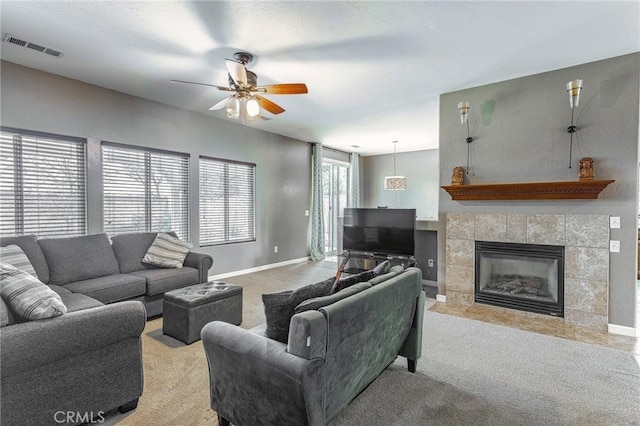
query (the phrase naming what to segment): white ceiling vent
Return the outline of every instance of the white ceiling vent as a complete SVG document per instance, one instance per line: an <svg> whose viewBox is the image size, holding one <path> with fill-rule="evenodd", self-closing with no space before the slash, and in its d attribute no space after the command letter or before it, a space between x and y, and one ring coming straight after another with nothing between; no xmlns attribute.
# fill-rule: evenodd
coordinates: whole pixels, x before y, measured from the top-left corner
<svg viewBox="0 0 640 426"><path fill-rule="evenodd" d="M13 44L17 46L24 47L59 58L59 57L63 56L63 53L59 51L37 44L21 39L15 36L8 33L4 34L2 41Z"/></svg>

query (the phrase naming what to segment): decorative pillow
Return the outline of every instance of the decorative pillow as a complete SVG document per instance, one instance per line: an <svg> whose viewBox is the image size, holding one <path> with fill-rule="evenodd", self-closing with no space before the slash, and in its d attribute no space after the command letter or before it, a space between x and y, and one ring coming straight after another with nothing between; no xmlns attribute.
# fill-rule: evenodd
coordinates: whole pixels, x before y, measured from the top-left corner
<svg viewBox="0 0 640 426"><path fill-rule="evenodd" d="M326 295L329 291L335 279L336 278L332 277L323 281L302 287L295 290L289 290L277 293L263 294L262 297L266 321L266 336L283 343L287 343L290 323L291 318L294 314L295 307L305 300L316 297Z"/></svg>
<svg viewBox="0 0 640 426"><path fill-rule="evenodd" d="M383 282L387 280L404 272L404 267L401 265L396 265L392 267L391 267L389 271L386 273L378 276L371 279L369 282L372 286L374 286Z"/></svg>
<svg viewBox="0 0 640 426"><path fill-rule="evenodd" d="M182 268L184 260L193 246L192 244L171 236L165 233L158 233L158 234L143 258L141 262L165 268Z"/></svg>
<svg viewBox="0 0 640 426"><path fill-rule="evenodd" d="M350 286L360 282L364 282L368 281L377 276L385 273L389 270L390 266L389 260L385 260L373 269L354 275L345 278L338 281L334 283L329 294L334 294Z"/></svg>
<svg viewBox="0 0 640 426"><path fill-rule="evenodd" d="M8 325L12 325L16 322L15 321L11 312L6 304L2 298L0 296L0 327L3 327Z"/></svg>
<svg viewBox="0 0 640 426"><path fill-rule="evenodd" d="M362 282L353 285L334 294L314 298L306 300L295 307L294 314L310 310L317 310L322 307L330 305L338 301L363 291L371 287L370 282Z"/></svg>
<svg viewBox="0 0 640 426"><path fill-rule="evenodd" d="M0 257L3 263L9 264L20 270L24 271L37 278L38 277L34 268L28 258L24 252L19 246L15 245L8 245L4 247L0 247Z"/></svg>
<svg viewBox="0 0 640 426"><path fill-rule="evenodd" d="M59 295L37 279L29 274L8 264L0 263L0 295L9 307L12 312L21 320L26 321L46 319L56 317L66 313L67 309Z"/></svg>

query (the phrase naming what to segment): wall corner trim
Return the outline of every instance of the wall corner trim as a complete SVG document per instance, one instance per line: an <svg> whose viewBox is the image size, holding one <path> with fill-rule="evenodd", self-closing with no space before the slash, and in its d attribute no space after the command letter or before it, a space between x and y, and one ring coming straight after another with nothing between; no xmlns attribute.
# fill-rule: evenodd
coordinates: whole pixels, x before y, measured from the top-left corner
<svg viewBox="0 0 640 426"><path fill-rule="evenodd" d="M640 329L632 327L616 325L617 324L608 324L608 333L634 337L640 337Z"/></svg>

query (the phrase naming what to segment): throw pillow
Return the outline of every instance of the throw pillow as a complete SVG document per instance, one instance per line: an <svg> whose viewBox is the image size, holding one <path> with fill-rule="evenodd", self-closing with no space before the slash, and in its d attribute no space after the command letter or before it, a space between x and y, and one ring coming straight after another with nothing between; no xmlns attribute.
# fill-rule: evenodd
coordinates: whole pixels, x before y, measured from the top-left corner
<svg viewBox="0 0 640 426"><path fill-rule="evenodd" d="M289 290L277 293L265 294L262 295L266 322L266 336L283 343L287 343L290 323L291 318L294 314L295 307L305 300L316 297L326 295L329 291L334 281L334 276L323 281L293 290Z"/></svg>
<svg viewBox="0 0 640 426"><path fill-rule="evenodd" d="M389 270L390 266L389 260L385 260L378 265L373 269L354 275L345 278L338 281L334 283L329 294L334 294L357 283L362 282L368 281L377 276L385 273Z"/></svg>
<svg viewBox="0 0 640 426"><path fill-rule="evenodd" d="M158 233L158 234L144 256L141 262L165 268L182 268L185 258L193 246L192 244L181 240L164 233Z"/></svg>
<svg viewBox="0 0 640 426"><path fill-rule="evenodd" d="M373 286L381 283L387 280L404 272L404 267L401 265L396 265L392 267L391 267L387 273L378 276L373 278L374 279L369 280L369 283Z"/></svg>
<svg viewBox="0 0 640 426"><path fill-rule="evenodd" d="M28 258L24 252L19 246L15 245L8 245L4 247L0 247L0 257L3 263L7 263L13 266L18 269L26 272L37 278L37 275L35 270Z"/></svg>
<svg viewBox="0 0 640 426"><path fill-rule="evenodd" d="M37 279L29 274L8 264L0 263L0 295L9 307L13 314L25 321L46 319L56 317L66 313L67 309L59 295Z"/></svg>
<svg viewBox="0 0 640 426"><path fill-rule="evenodd" d="M371 284L367 282L362 282L351 286L334 294L314 298L306 300L295 307L294 314L310 310L317 310L322 307L330 305L338 301L363 291L371 287Z"/></svg>

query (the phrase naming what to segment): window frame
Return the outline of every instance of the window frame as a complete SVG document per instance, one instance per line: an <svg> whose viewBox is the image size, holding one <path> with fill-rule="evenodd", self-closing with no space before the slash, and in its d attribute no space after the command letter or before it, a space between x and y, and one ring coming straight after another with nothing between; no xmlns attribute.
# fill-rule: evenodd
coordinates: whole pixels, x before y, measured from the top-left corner
<svg viewBox="0 0 640 426"><path fill-rule="evenodd" d="M187 209L182 214L181 226L187 235L182 235L174 229L170 230L177 233L179 238L186 241L191 241L191 178L190 174L191 170L191 157L190 153L152 148L142 146L125 144L107 141L101 141L100 148L102 171L102 231L110 235L116 235L120 233L141 232L167 232L159 229L154 229L154 217L151 175L153 172L153 156L171 156L184 161L186 169L183 176L181 178L186 185L182 187L187 199L182 201ZM106 201L107 197L105 173L105 148L113 148L121 151L130 151L143 155L145 168L143 172L145 178L144 187L144 230L138 231L124 231L112 233L106 222L108 218L106 213L107 205Z"/></svg>
<svg viewBox="0 0 640 426"><path fill-rule="evenodd" d="M257 167L255 163L202 155L199 155L199 189L198 193L199 209L198 215L200 224L199 229L199 243L201 247L209 247L252 242L256 242L257 226L256 211L257 189L256 185ZM224 168L225 177L224 188L224 211L223 215L224 221L224 238L221 240L213 241L203 238L203 223L206 221L204 217L202 192L205 188L203 176L206 167L202 165L207 162L214 162L221 163ZM231 239L229 235L230 226L229 211L229 166L237 165L250 167L251 173L251 184L252 192L250 201L251 203L251 213L250 234L247 238Z"/></svg>
<svg viewBox="0 0 640 426"><path fill-rule="evenodd" d="M87 166L88 161L87 154L87 140L83 138L4 126L0 126L0 132L9 134L13 134L11 149L14 155L13 168L14 204L13 233L1 235L4 236L21 236L34 233L40 238L59 238L86 235L88 227L87 184L88 183ZM72 207L77 214L75 223L76 231L71 233L61 232L48 232L45 224L55 224L54 220L42 221L42 225L29 228L25 223L28 216L25 212L25 183L30 181L37 182L41 175L39 174L35 177L25 177L25 154L24 143L31 143L21 140L24 138L43 139L43 143L50 141L56 143L69 143L75 157L75 164L79 164L79 167L73 169L75 175L78 179L71 184L77 187L81 187L81 190L77 191L79 195L75 201L66 205ZM20 143L16 145L16 138L21 138ZM38 157L37 161L42 161L42 157ZM36 163L34 170L39 169ZM35 215L40 219L41 215ZM66 158L72 159L71 155ZM17 154L19 160L15 159ZM65 158L60 155L60 159Z"/></svg>

